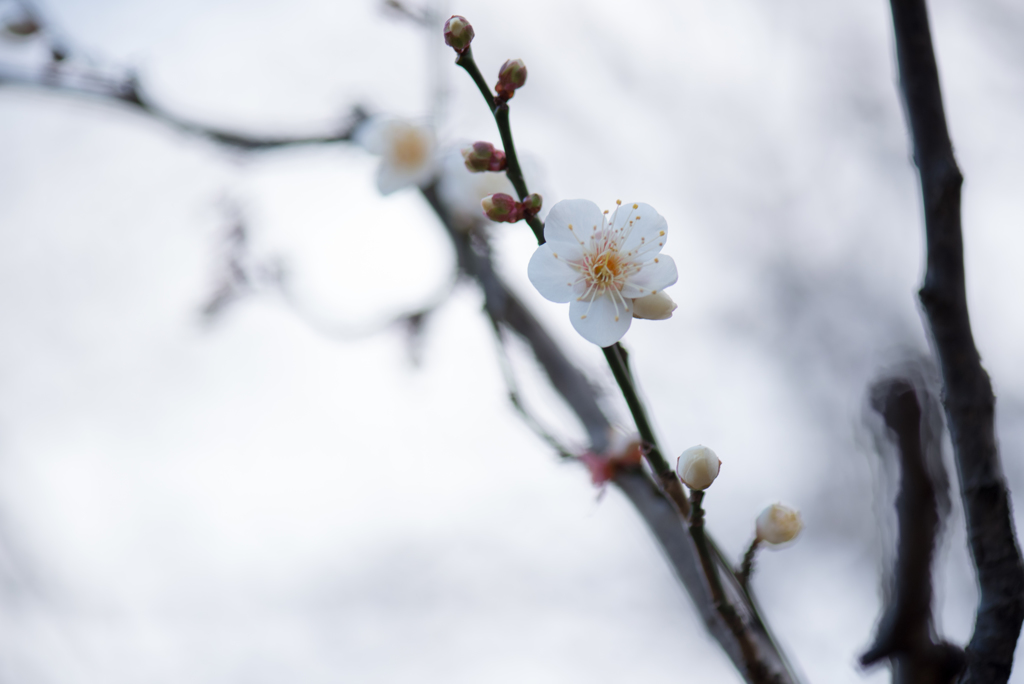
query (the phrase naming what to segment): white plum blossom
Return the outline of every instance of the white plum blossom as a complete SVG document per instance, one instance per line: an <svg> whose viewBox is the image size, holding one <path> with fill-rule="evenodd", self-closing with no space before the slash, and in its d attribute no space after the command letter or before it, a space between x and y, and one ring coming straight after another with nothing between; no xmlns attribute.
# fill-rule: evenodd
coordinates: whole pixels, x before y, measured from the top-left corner
<svg viewBox="0 0 1024 684"><path fill-rule="evenodd" d="M382 195L388 195L404 187L424 184L431 180L436 172L436 140L431 127L396 118L373 118L362 124L355 133L355 140L369 152L382 157L377 174L377 186Z"/></svg>
<svg viewBox="0 0 1024 684"><path fill-rule="evenodd" d="M539 247L529 262L528 276L541 295L553 302L570 303L570 317L573 327L588 341L606 348L618 341L630 327L634 312L633 300L654 295L677 281L677 269L671 257L660 254L667 238L667 222L650 205L639 203L623 204L619 202L610 216L589 200L562 200L553 206L547 217L544 230L545 244Z"/></svg>

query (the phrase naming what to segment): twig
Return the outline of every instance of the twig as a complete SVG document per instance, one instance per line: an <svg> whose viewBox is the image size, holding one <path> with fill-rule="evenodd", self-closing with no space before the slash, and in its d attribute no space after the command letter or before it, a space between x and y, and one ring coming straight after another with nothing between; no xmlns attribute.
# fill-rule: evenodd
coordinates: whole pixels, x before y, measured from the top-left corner
<svg viewBox="0 0 1024 684"><path fill-rule="evenodd" d="M176 115L159 106L146 95L133 75L115 78L90 70L76 74L66 66L52 64L37 73L0 66L0 85L15 85L121 102L130 106L149 116L183 132L203 137L219 144L245 151L259 151L292 146L326 144L351 140L354 130L369 116L361 107L354 108L343 125L336 130L326 134L303 136L260 136L225 130L191 121Z"/></svg>
<svg viewBox="0 0 1024 684"><path fill-rule="evenodd" d="M506 155L506 175L516 191L520 201L525 201L529 193L513 142L509 118L509 110L507 102L500 102L496 100L474 60L471 47L467 47L456 59L456 64L466 70L476 84L495 119ZM535 216L527 216L525 220L532 230L539 244L545 244L542 222Z"/></svg>
<svg viewBox="0 0 1024 684"><path fill-rule="evenodd" d="M749 582L753 569L753 563L761 541L756 535L745 553L739 570L736 574L737 579L744 591L748 591Z"/></svg>
<svg viewBox="0 0 1024 684"><path fill-rule="evenodd" d="M960 204L962 177L955 161L945 119L938 76L924 0L891 0L900 78L922 189L927 239L927 267L924 284L919 294L928 319L944 383L944 402L958 470L972 556L981 588L974 633L967 648L968 664L961 681L967 683L1000 684L1008 680L1024 614L1024 566L1017 543L994 433L994 398L989 377L981 365L970 327L965 289Z"/></svg>
<svg viewBox="0 0 1024 684"><path fill-rule="evenodd" d="M662 488L674 503L683 517L687 519L690 515L690 505L679 479L670 464L662 455L628 365L626 352L618 342L602 350L625 399L638 431L646 446L646 458L657 476Z"/></svg>
<svg viewBox="0 0 1024 684"><path fill-rule="evenodd" d="M704 511L702 507L704 492L694 489L691 493L689 524L690 535L697 550L704 576L708 583L713 605L739 645L741 656L748 680L752 684L773 684L783 681L781 673L773 673L768 664L761 659L753 635L726 596L715 560L711 553L704 529Z"/></svg>

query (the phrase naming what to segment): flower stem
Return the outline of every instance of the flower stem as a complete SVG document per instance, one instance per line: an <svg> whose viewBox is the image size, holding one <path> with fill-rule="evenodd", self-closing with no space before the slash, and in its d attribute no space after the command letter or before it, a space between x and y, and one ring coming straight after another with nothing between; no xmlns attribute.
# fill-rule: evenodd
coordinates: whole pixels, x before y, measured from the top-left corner
<svg viewBox="0 0 1024 684"><path fill-rule="evenodd" d="M707 580L713 602L719 614L738 642L747 670L748 680L754 684L771 684L782 680L777 673L773 674L758 654L752 636L743 619L732 604L728 601L705 533L704 524L705 517L702 503L705 491L692 490L691 495L691 514L689 518L689 530L698 554L704 574Z"/></svg>
<svg viewBox="0 0 1024 684"><path fill-rule="evenodd" d="M468 48L456 58L456 64L466 70L473 79L484 98L496 122L506 157L506 175L516 191L520 202L525 201L529 193L518 159L513 141L509 119L509 108L506 100L496 100L478 67L473 57L471 48ZM524 218L540 244L544 244L543 224L535 215Z"/></svg>
<svg viewBox="0 0 1024 684"><path fill-rule="evenodd" d="M748 591L748 583L753 570L753 562L761 540L755 536L755 538L746 552L744 556L738 573L737 574L737 579L744 591Z"/></svg>
<svg viewBox="0 0 1024 684"><path fill-rule="evenodd" d="M656 474L663 489L686 519L690 514L690 506L682 486L672 467L662 454L647 416L645 408L636 389L633 378L628 366L628 356L621 344L616 343L602 350L627 403L639 433L647 448L645 457Z"/></svg>

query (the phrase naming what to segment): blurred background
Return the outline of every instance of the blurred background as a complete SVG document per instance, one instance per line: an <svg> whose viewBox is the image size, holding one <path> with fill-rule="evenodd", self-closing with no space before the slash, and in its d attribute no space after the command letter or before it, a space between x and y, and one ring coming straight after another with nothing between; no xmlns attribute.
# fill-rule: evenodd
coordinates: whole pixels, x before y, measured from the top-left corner
<svg viewBox="0 0 1024 684"><path fill-rule="evenodd" d="M346 142L244 154L174 129L123 104L0 84L0 682L101 682L739 682L627 501L612 489L600 498L583 468L561 463L509 406L493 337L474 284L459 284L426 323L415 354L406 328L379 324L446 296L455 264L448 240L415 188L381 198L374 184L378 159ZM884 562L893 541L893 470L877 453L864 406L868 384L888 369L929 352L915 296L923 272L920 197L898 93L887 2L759 0L499 3L469 0L430 5L439 14L462 13L477 29L473 50L489 81L506 58L524 58L530 79L512 102L513 132L548 208L563 197L648 202L667 218L680 279L670 292L680 307L668 322L637 321L624 339L665 447L674 455L699 442L715 449L725 465L706 502L710 531L738 559L762 507L777 500L801 508L806 529L793 547L760 555L754 582L768 621L807 682L888 682L886 671L861 672L856 664L880 613ZM84 63L103 69L134 68L149 97L179 117L256 135L317 134L337 128L352 108L434 121L441 144L498 139L487 109L439 36L373 1L49 0L38 7ZM965 179L963 202L968 292L975 338L995 387L999 439L1020 527L1024 484L1024 273L1019 265L1024 236L1024 8L1011 0L935 1L929 7L951 134ZM502 224L492 230L502 272L600 387L624 428L630 424L599 351L571 330L564 306L543 301L525 278L535 243L526 226ZM957 492L936 563L938 632L961 645L971 634L976 592ZM291 300L269 288L234 299L212 318L201 313L222 284L238 217L247 228L246 259L287 271ZM512 348L527 404L568 443L583 447L583 435L521 348ZM0 40L0 65L28 69L46 60L38 40Z"/></svg>

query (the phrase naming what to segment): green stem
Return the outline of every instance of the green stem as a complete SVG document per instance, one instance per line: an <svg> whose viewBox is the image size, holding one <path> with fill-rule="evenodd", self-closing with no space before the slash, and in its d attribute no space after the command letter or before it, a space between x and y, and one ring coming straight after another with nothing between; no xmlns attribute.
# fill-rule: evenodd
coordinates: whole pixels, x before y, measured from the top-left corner
<svg viewBox="0 0 1024 684"><path fill-rule="evenodd" d="M509 119L509 109L507 101L495 99L472 55L471 48L467 48L456 60L456 64L467 71L478 87L495 119L506 155L506 175L516 191L520 202L525 201L529 193L514 145ZM543 223L535 216L529 216L524 219L532 230L539 244L544 244Z"/></svg>
<svg viewBox="0 0 1024 684"><path fill-rule="evenodd" d="M495 99L491 91L477 65L473 57L471 47L467 47L463 52L459 54L456 60L456 64L467 71L477 86L487 103L489 109L493 113L495 109Z"/></svg>
<svg viewBox="0 0 1024 684"><path fill-rule="evenodd" d="M602 349L618 385L622 392L641 438L647 446L646 459L658 477L663 489L676 505L682 515L687 518L690 514L690 505L680 482L671 466L662 454L629 370L626 352L618 342Z"/></svg>

